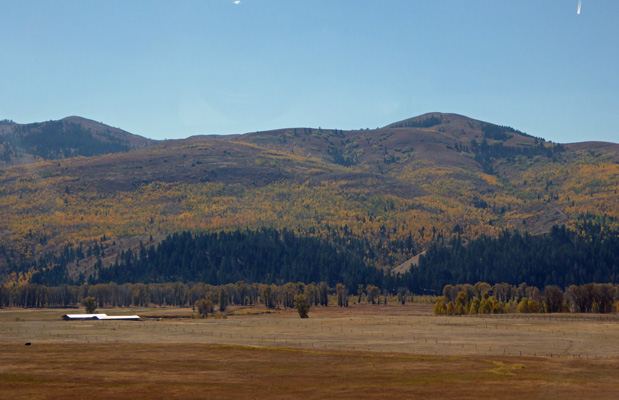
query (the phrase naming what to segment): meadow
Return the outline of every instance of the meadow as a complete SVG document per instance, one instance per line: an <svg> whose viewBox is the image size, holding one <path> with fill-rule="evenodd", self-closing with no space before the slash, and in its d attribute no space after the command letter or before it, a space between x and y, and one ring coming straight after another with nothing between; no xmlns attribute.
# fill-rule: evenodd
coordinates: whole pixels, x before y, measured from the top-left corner
<svg viewBox="0 0 619 400"><path fill-rule="evenodd" d="M373 398L397 395L413 398L442 398L453 395L464 398L478 398L485 395L495 398L585 398L595 393L596 398L616 398L619 391L619 319L618 315L558 314L479 316L433 316L429 305L422 304L390 305L357 305L348 308L322 307L311 309L309 319L300 319L294 310L267 310L260 307L230 308L225 318L195 319L190 308L142 308L97 310L110 314L140 314L143 321L61 321L61 315L82 311L62 309L0 309L0 392L3 398L184 398L359 398Z"/></svg>

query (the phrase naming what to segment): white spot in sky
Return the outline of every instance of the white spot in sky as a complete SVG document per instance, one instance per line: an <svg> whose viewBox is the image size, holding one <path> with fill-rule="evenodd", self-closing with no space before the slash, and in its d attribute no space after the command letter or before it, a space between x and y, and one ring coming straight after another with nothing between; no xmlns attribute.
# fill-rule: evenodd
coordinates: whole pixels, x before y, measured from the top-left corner
<svg viewBox="0 0 619 400"><path fill-rule="evenodd" d="M581 0L579 0L577 10L577 14L579 15L581 11Z"/></svg>
<svg viewBox="0 0 619 400"><path fill-rule="evenodd" d="M236 0L235 2L234 0L234 4L238 4L237 5L241 3L241 1L240 0Z"/></svg>

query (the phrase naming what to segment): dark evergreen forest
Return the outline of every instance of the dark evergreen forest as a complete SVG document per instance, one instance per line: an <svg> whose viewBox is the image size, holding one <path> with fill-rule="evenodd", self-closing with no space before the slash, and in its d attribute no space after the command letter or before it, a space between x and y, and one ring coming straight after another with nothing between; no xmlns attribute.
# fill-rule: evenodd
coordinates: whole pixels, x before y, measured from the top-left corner
<svg viewBox="0 0 619 400"><path fill-rule="evenodd" d="M349 287L355 287L359 284L382 284L383 275L381 271L364 263L362 258L354 253L340 251L325 241L309 237L297 237L293 232L286 230L263 229L256 231L243 231L195 234L187 232L171 235L159 244L147 248L142 246L137 254L130 251L122 253L119 261L109 268L99 270L96 282L105 283L113 281L117 283L150 283L175 281L190 282L202 282L215 285L220 285L240 281L251 283L324 282L334 286L338 283L343 283Z"/></svg>
<svg viewBox="0 0 619 400"><path fill-rule="evenodd" d="M561 226L554 226L549 234L536 236L525 233L505 231L497 238L482 236L466 244L458 238L454 239L449 243L436 243L420 258L418 266L406 276L409 288L418 293L425 292L440 293L443 287L448 284L486 282L492 284L503 282L516 285L524 282L531 286L542 287L553 285L565 288L570 285L580 285L588 283L619 283L619 231L613 231L591 222L582 222L577 231Z"/></svg>
<svg viewBox="0 0 619 400"><path fill-rule="evenodd" d="M66 247L62 254L39 259L37 265L40 270L32 275L31 283L52 286L65 284L98 283L130 283L201 282L213 285L223 285L240 281L250 283L283 284L289 282L324 282L333 287L340 282L353 289L359 284L376 286L394 293L400 288L406 288L415 293L440 294L445 285L484 282L491 284L504 283L515 285L522 283L542 288L551 285L562 287L592 283L619 283L619 233L592 222L582 222L577 230L556 226L548 234L535 236L517 231L505 231L496 238L482 236L465 244L458 236L447 243L441 240L430 247L411 271L403 275L393 276L367 264L367 255L321 239L295 235L292 231L268 229L227 232L192 234L188 232L172 234L159 244L148 246L142 244L137 251L125 250L111 267L103 268L100 262L95 266L97 275L76 280L68 280L67 263L84 258L84 253L98 255L104 251L105 244L86 249Z"/></svg>

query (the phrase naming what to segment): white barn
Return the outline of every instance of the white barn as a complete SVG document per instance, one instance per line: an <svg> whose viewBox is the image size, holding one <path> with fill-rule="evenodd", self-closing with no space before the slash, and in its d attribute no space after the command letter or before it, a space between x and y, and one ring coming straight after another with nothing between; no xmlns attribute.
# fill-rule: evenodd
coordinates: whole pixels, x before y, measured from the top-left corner
<svg viewBox="0 0 619 400"><path fill-rule="evenodd" d="M99 320L140 320L140 317L137 315L116 316L109 316L106 315L102 316L96 318Z"/></svg>
<svg viewBox="0 0 619 400"><path fill-rule="evenodd" d="M68 315L63 315L62 318L64 320L78 320L95 319L99 319L100 317L104 317L107 315L105 314L66 314Z"/></svg>
<svg viewBox="0 0 619 400"><path fill-rule="evenodd" d="M67 321L74 320L135 320L140 320L140 317L138 315L116 316L109 316L106 314L68 314L62 316L62 319Z"/></svg>

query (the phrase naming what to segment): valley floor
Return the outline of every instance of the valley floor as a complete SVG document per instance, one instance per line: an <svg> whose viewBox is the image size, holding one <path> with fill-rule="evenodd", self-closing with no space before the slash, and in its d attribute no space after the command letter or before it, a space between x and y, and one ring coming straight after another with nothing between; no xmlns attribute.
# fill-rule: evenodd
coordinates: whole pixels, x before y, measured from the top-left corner
<svg viewBox="0 0 619 400"><path fill-rule="evenodd" d="M484 395L495 398L586 398L595 393L595 398L616 398L619 392L619 317L615 315L520 315L448 317L431 315L428 305L379 306L359 305L345 309L333 307L311 309L309 319L302 319L292 310L270 312L260 308L230 309L227 319L190 319L191 309L157 308L98 310L110 314L140 314L144 321L61 321L61 315L77 311L52 309L33 310L9 309L0 310L0 392L3 397L14 399L47 398L261 398L374 398L397 395L413 398L442 398L453 395L463 398L479 398Z"/></svg>

